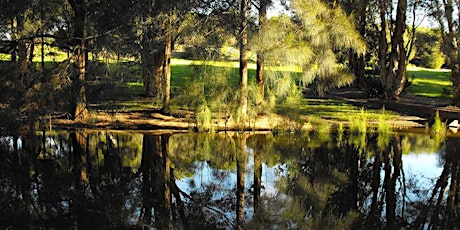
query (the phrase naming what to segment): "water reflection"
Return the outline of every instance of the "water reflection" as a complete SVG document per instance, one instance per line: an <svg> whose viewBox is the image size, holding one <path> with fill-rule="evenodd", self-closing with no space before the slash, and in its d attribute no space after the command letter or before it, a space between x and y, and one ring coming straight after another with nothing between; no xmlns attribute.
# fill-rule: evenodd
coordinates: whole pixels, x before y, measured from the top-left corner
<svg viewBox="0 0 460 230"><path fill-rule="evenodd" d="M21 137L0 137L0 229L216 229L367 229L371 228L400 229L455 229L460 226L459 179L460 138L442 138L421 134L400 133L379 135L374 133L329 135L320 134L284 135L275 136L262 134L149 134L83 130L70 133L38 134Z"/></svg>

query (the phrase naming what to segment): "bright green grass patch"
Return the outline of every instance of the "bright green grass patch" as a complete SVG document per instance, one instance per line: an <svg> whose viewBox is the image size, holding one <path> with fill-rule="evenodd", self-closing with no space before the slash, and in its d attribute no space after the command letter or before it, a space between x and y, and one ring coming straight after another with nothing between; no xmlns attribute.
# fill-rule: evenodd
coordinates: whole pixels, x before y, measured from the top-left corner
<svg viewBox="0 0 460 230"><path fill-rule="evenodd" d="M407 90L411 93L418 96L431 97L451 97L451 93L452 83L450 79L450 70L439 70L427 69L423 68L411 67L408 71L408 76L412 83L412 84Z"/></svg>
<svg viewBox="0 0 460 230"><path fill-rule="evenodd" d="M313 99L303 98L299 104L299 107L295 110L302 116L310 116L319 117L323 119L330 120L341 121L345 122L349 121L351 117L358 116L363 113L362 108L338 100L330 99ZM382 112L382 110L365 110L367 121L372 122L376 122L380 120L390 120L395 118L398 116L397 113L389 111ZM282 107L283 106L278 106L275 111L279 114L284 115L288 115L288 113L292 113L292 110L288 110Z"/></svg>

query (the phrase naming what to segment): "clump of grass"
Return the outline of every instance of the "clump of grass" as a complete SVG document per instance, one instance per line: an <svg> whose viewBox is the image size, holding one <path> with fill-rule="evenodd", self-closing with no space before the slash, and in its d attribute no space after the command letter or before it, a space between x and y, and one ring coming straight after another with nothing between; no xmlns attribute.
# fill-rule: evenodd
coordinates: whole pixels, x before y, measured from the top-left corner
<svg viewBox="0 0 460 230"><path fill-rule="evenodd" d="M309 122L315 131L316 132L320 134L330 133L331 131L331 124L327 121L318 117L312 116L314 117L311 117Z"/></svg>
<svg viewBox="0 0 460 230"><path fill-rule="evenodd" d="M196 113L196 121L197 127L199 131L210 131L213 129L212 122L212 113L208 106L205 104L198 106Z"/></svg>
<svg viewBox="0 0 460 230"><path fill-rule="evenodd" d="M392 131L392 127L390 123L388 121L388 117L386 114L385 109L383 106L382 111L378 116L378 122L377 131L379 134L382 133L391 133Z"/></svg>
<svg viewBox="0 0 460 230"><path fill-rule="evenodd" d="M368 115L364 108L361 108L360 112L354 116L352 116L349 118L350 124L350 131L354 133L366 133L367 131L367 119Z"/></svg>
<svg viewBox="0 0 460 230"><path fill-rule="evenodd" d="M446 125L443 121L442 123L439 113L439 111L436 111L433 125L431 127L431 131L434 133L438 134L442 133L446 133L447 130Z"/></svg>

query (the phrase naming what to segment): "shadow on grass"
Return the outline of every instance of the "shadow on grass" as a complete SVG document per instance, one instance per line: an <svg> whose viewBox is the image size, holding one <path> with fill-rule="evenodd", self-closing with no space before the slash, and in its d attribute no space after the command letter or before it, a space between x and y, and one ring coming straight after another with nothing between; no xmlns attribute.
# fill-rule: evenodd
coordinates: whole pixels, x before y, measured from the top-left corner
<svg viewBox="0 0 460 230"><path fill-rule="evenodd" d="M451 98L451 93L452 83L450 79L450 71L442 70L416 69L414 70L409 70L408 73L409 80L412 80L412 85L408 87L407 91L417 96L429 97L434 98L438 97L443 98Z"/></svg>

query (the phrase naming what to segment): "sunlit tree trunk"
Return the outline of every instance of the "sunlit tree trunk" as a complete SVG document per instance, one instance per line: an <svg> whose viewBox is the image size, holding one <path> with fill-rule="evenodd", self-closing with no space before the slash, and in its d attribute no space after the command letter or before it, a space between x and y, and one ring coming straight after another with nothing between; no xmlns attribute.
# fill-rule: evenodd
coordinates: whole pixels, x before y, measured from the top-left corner
<svg viewBox="0 0 460 230"><path fill-rule="evenodd" d="M163 72L163 78L162 84L164 93L163 98L163 104L162 111L166 113L169 113L170 93L171 68L171 59L172 39L171 30L172 28L170 18L169 21L167 31L166 45L165 50L165 54Z"/></svg>
<svg viewBox="0 0 460 230"><path fill-rule="evenodd" d="M71 103L71 110L70 112L74 120L82 120L86 119L88 111L87 110L86 92L84 84L85 80L86 68L86 50L85 45L86 41L85 36L85 23L86 19L85 0L68 0L74 12L73 24L74 28L74 33L75 49L74 54L76 63L78 70L77 74L73 80L73 89Z"/></svg>
<svg viewBox="0 0 460 230"><path fill-rule="evenodd" d="M240 111L242 116L247 116L248 98L248 77L247 54L247 50L248 34L247 30L248 22L247 14L248 10L248 0L241 0L240 7L240 19L241 21L239 38L240 54L239 74L240 78L240 88L241 92L240 99Z"/></svg>

